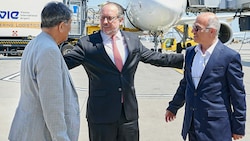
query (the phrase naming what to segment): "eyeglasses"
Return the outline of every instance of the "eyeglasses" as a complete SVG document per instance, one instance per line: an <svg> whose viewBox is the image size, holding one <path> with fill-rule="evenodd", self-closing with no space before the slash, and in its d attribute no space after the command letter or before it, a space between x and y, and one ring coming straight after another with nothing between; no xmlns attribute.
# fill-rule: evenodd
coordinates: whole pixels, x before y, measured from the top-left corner
<svg viewBox="0 0 250 141"><path fill-rule="evenodd" d="M109 16L101 16L100 18L103 22L106 18L108 22L111 23L115 20L119 18L119 16L113 16L115 17Z"/></svg>
<svg viewBox="0 0 250 141"><path fill-rule="evenodd" d="M208 27L204 28L201 28L201 27L197 25L193 25L193 30L196 32L204 30L208 31L206 30L208 29L212 29Z"/></svg>

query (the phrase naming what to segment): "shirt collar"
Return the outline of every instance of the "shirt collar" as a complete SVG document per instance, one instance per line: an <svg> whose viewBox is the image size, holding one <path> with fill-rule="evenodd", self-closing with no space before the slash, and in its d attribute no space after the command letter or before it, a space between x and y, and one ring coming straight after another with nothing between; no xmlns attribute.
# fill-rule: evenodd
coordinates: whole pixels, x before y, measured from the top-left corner
<svg viewBox="0 0 250 141"><path fill-rule="evenodd" d="M215 47L218 42L218 39L216 39L216 41L206 50L205 54L208 54L206 53L211 54L212 54L213 51ZM195 47L195 52L199 51L200 53L201 51L201 49L200 44Z"/></svg>
<svg viewBox="0 0 250 141"><path fill-rule="evenodd" d="M105 42L112 39L111 38L111 37L103 32L104 31L99 32L101 33L101 36L103 40L103 42ZM121 38L122 40L122 35L120 31L120 29L116 34L116 38L120 40Z"/></svg>

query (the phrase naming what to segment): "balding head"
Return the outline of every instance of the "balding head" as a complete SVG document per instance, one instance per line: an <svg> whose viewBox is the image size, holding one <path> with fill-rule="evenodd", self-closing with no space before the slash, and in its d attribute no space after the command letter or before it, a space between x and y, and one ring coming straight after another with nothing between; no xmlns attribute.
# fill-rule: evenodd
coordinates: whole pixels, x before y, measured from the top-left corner
<svg viewBox="0 0 250 141"><path fill-rule="evenodd" d="M219 19L217 17L214 13L210 12L204 12L197 16L197 20L203 21L202 22L204 25L205 26L208 28L212 28L216 30L217 32L217 36L219 35L220 25Z"/></svg>

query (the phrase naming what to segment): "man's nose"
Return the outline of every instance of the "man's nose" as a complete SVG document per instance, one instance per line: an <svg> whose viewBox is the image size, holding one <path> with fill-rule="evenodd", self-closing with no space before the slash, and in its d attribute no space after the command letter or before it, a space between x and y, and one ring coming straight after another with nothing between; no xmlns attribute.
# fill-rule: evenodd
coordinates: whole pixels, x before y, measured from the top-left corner
<svg viewBox="0 0 250 141"><path fill-rule="evenodd" d="M105 17L103 22L106 23L108 23L108 19Z"/></svg>

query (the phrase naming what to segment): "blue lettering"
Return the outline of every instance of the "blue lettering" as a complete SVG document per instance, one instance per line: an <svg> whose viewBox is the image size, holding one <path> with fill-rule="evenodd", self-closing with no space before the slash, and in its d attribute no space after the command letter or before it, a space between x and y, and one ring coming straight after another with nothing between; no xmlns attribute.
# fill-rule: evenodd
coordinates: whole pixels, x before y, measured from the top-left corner
<svg viewBox="0 0 250 141"><path fill-rule="evenodd" d="M12 13L10 14L12 19L18 19L19 12L17 11L12 11L14 12L10 12Z"/></svg>
<svg viewBox="0 0 250 141"><path fill-rule="evenodd" d="M7 14L7 12L5 11L0 11L0 18L3 19L4 19L4 18Z"/></svg>
<svg viewBox="0 0 250 141"><path fill-rule="evenodd" d="M19 13L18 11L0 11L0 19L18 19Z"/></svg>
<svg viewBox="0 0 250 141"><path fill-rule="evenodd" d="M73 8L73 13L77 13L78 11L78 6L74 5Z"/></svg>

